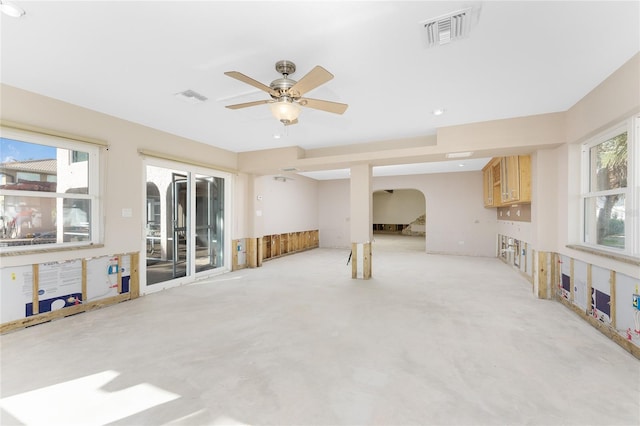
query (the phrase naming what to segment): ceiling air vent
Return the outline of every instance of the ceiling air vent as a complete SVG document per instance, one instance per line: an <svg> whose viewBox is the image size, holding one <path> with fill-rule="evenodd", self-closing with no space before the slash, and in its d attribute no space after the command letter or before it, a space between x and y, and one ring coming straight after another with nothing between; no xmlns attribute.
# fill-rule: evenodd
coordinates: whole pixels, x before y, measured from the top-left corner
<svg viewBox="0 0 640 426"><path fill-rule="evenodd" d="M186 102L191 104L195 104L205 102L208 98L192 90L185 90L187 91L180 92L175 94L176 97Z"/></svg>
<svg viewBox="0 0 640 426"><path fill-rule="evenodd" d="M432 47L444 44L466 37L470 29L472 18L471 13L473 8L467 8L435 18L420 22L423 28L424 36L427 47Z"/></svg>

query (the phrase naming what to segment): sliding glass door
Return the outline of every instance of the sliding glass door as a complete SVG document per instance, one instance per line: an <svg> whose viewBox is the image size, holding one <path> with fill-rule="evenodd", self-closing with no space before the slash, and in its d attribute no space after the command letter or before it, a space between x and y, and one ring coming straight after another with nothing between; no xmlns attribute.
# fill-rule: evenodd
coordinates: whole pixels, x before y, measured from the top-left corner
<svg viewBox="0 0 640 426"><path fill-rule="evenodd" d="M208 173L193 166L148 160L145 168L146 176L146 208L145 217L146 225L145 238L146 268L144 290L154 290L184 283L194 279L198 274L203 275L216 270L227 270L226 259L225 208L229 183L229 177L222 174Z"/></svg>
<svg viewBox="0 0 640 426"><path fill-rule="evenodd" d="M224 266L224 240L222 232L224 228L224 179L217 177L202 175L196 175L195 180L196 184L195 195L195 220L196 232L195 265L196 273Z"/></svg>

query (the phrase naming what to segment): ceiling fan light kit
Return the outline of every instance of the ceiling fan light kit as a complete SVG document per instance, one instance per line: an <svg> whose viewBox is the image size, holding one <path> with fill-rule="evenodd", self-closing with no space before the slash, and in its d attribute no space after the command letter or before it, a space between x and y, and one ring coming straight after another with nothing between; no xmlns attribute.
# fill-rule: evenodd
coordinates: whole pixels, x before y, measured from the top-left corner
<svg viewBox="0 0 640 426"><path fill-rule="evenodd" d="M291 124L296 121L299 115L301 110L299 105L289 100L281 100L270 104L270 108L273 115L277 119L281 122L286 125Z"/></svg>
<svg viewBox="0 0 640 426"><path fill-rule="evenodd" d="M257 101L225 106L230 109L238 109L265 104L270 104L271 113L286 126L297 123L302 106L337 114L343 114L349 105L335 102L301 97L306 93L331 80L334 76L321 66L315 67L298 81L292 79L288 77L295 72L296 66L292 61L282 60L275 64L275 70L283 76L275 80L268 86L243 74L236 71L225 72L226 75L257 88L267 93L271 96L270 100Z"/></svg>

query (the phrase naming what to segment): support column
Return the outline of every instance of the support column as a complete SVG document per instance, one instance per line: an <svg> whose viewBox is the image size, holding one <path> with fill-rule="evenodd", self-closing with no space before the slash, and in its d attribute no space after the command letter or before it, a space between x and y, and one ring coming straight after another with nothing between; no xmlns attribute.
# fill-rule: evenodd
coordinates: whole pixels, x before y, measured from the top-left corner
<svg viewBox="0 0 640 426"><path fill-rule="evenodd" d="M370 164L359 164L351 167L350 190L350 231L352 246L352 278L357 279L369 279L372 275L372 259L371 252L372 230L372 170Z"/></svg>

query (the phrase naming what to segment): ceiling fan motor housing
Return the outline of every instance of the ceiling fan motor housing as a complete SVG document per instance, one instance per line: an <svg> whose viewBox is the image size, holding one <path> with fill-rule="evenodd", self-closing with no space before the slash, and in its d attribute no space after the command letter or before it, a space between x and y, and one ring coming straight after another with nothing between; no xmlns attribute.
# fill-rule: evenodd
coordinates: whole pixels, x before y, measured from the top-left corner
<svg viewBox="0 0 640 426"><path fill-rule="evenodd" d="M280 96L272 96L272 98L277 99L284 95L288 95L289 89L295 85L298 81L288 78L288 75L295 73L296 69L296 65L292 62L287 60L282 60L275 63L275 70L284 76L271 82L270 87L273 89L278 91Z"/></svg>
<svg viewBox="0 0 640 426"><path fill-rule="evenodd" d="M284 78L277 79L271 82L270 87L278 91L281 96L288 93L289 89L294 86L297 82L295 80L284 77ZM278 97L272 96L274 98L280 98Z"/></svg>

